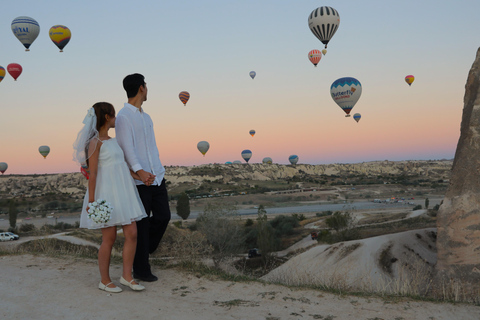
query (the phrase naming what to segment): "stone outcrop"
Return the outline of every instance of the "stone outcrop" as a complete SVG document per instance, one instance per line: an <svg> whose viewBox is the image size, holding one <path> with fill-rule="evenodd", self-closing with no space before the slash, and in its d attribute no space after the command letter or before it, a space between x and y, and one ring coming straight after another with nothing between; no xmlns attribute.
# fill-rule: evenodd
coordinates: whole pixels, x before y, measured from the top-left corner
<svg viewBox="0 0 480 320"><path fill-rule="evenodd" d="M439 210L437 223L438 233L437 246L438 250L437 279L443 281L455 282L461 284L462 291L478 295L480 286L480 145L480 47L468 76L464 100L464 105L461 126L461 133L458 143L452 168L450 183L443 203Z"/></svg>

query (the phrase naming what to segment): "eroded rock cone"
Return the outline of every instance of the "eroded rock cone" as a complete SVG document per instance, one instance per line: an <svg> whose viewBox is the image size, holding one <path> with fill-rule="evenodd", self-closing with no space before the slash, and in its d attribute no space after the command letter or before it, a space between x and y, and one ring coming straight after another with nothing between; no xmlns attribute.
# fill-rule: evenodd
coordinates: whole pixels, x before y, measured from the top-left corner
<svg viewBox="0 0 480 320"><path fill-rule="evenodd" d="M439 210L437 224L438 231L437 242L438 255L437 270L437 283L445 298L459 300L471 300L472 298L477 302L480 298L480 47L468 76L464 100L464 105L461 126L461 133L458 143L452 168L450 184L445 195L445 199Z"/></svg>

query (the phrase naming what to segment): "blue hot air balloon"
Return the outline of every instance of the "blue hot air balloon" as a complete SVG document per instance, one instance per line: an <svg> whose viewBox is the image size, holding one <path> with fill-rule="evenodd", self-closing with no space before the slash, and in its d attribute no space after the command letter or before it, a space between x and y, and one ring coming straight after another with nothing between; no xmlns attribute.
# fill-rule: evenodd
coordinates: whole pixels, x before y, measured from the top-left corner
<svg viewBox="0 0 480 320"><path fill-rule="evenodd" d="M249 74L252 79L254 79L256 75L256 72L255 71L251 71Z"/></svg>
<svg viewBox="0 0 480 320"><path fill-rule="evenodd" d="M265 157L262 161L263 164L272 164L273 162L272 158L270 157Z"/></svg>
<svg viewBox="0 0 480 320"><path fill-rule="evenodd" d="M252 156L252 151L251 151L247 149L241 152L242 157L248 164L248 162Z"/></svg>
<svg viewBox="0 0 480 320"><path fill-rule="evenodd" d="M353 117L353 118L357 123L359 122L361 118L361 114L359 113L355 113Z"/></svg>
<svg viewBox="0 0 480 320"><path fill-rule="evenodd" d="M362 92L362 87L359 81L352 77L344 77L337 80L332 83L330 91L332 99L337 103L346 114L346 117L349 117L352 109L360 97Z"/></svg>
<svg viewBox="0 0 480 320"><path fill-rule="evenodd" d="M23 44L26 49L25 51L29 51L29 48L34 41L37 37L39 33L40 29L38 22L34 19L29 17L21 16L16 18L12 21L11 26L12 31L19 41Z"/></svg>
<svg viewBox="0 0 480 320"><path fill-rule="evenodd" d="M289 158L289 162L293 165L294 165L298 162L299 158L297 155L290 155Z"/></svg>

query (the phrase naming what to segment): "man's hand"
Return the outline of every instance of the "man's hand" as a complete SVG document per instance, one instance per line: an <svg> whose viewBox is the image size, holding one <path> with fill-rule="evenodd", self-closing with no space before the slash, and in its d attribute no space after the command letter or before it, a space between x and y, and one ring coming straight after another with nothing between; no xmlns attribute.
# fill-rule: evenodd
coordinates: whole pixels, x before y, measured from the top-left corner
<svg viewBox="0 0 480 320"><path fill-rule="evenodd" d="M143 169L136 172L139 176L141 179L141 180L145 185L150 186L154 181L156 176L149 172L145 171Z"/></svg>

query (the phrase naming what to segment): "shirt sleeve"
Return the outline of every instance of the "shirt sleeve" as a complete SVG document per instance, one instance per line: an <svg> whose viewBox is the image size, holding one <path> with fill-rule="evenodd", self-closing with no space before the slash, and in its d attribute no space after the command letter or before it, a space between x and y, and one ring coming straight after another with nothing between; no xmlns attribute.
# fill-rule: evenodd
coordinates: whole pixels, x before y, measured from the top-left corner
<svg viewBox="0 0 480 320"><path fill-rule="evenodd" d="M134 135L133 129L131 124L128 120L128 118L122 115L118 115L116 119L115 126L115 130L117 141L119 145L122 149L124 153L126 162L131 169L136 172L143 169L137 156L135 152L133 135Z"/></svg>

